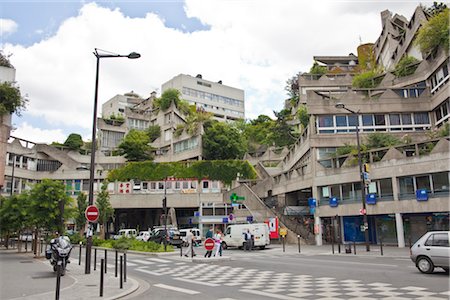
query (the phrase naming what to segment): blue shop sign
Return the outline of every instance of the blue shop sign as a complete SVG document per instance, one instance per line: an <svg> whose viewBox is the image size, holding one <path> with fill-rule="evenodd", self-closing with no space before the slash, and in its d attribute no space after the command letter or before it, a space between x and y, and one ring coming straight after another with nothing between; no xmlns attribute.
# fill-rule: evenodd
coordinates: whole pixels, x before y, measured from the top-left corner
<svg viewBox="0 0 450 300"><path fill-rule="evenodd" d="M226 218L223 218L222 222L223 224L227 224L228 222L228 217L224 217Z"/></svg>
<svg viewBox="0 0 450 300"><path fill-rule="evenodd" d="M308 203L310 207L311 208L315 208L317 205L316 199L314 198L310 198L308 199Z"/></svg>
<svg viewBox="0 0 450 300"><path fill-rule="evenodd" d="M426 189L418 189L420 190L416 190L416 197L417 201L428 201L428 194Z"/></svg>
<svg viewBox="0 0 450 300"><path fill-rule="evenodd" d="M251 222L249 223L253 222L253 216L247 216L246 220L248 221L246 222Z"/></svg>
<svg viewBox="0 0 450 300"><path fill-rule="evenodd" d="M371 205L375 205L376 203L377 197L375 193L371 193L366 195L366 203Z"/></svg>
<svg viewBox="0 0 450 300"><path fill-rule="evenodd" d="M333 197L329 199L329 206L332 207L337 207L338 205L338 201L337 197Z"/></svg>
<svg viewBox="0 0 450 300"><path fill-rule="evenodd" d="M310 214L313 215L315 214L316 208L314 207L310 207Z"/></svg>

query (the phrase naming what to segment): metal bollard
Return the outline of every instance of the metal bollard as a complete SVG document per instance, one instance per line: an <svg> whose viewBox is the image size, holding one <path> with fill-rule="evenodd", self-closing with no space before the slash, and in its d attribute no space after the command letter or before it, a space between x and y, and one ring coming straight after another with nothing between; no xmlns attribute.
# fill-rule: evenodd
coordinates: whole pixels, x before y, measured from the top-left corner
<svg viewBox="0 0 450 300"><path fill-rule="evenodd" d="M121 254L120 259L120 289L124 288L123 287L123 257Z"/></svg>
<svg viewBox="0 0 450 300"><path fill-rule="evenodd" d="M356 255L356 243L355 238L353 242L354 250L354 255Z"/></svg>
<svg viewBox="0 0 450 300"><path fill-rule="evenodd" d="M191 260L193 257L193 250L194 252L193 247L193 241L191 241L190 246L191 250L190 248L191 252Z"/></svg>
<svg viewBox="0 0 450 300"><path fill-rule="evenodd" d="M105 248L104 253L104 266L105 264L104 272L106 275L107 271L107 251Z"/></svg>
<svg viewBox="0 0 450 300"><path fill-rule="evenodd" d="M103 270L104 266L104 259L101 259L101 264L100 281L100 297L103 297L104 278L104 274Z"/></svg>
<svg viewBox="0 0 450 300"><path fill-rule="evenodd" d="M182 257L183 256L182 251L183 244L181 244L180 247L180 257Z"/></svg>
<svg viewBox="0 0 450 300"><path fill-rule="evenodd" d="M284 235L282 239L283 245L283 252L285 252L285 237Z"/></svg>
<svg viewBox="0 0 450 300"><path fill-rule="evenodd" d="M58 300L59 300L60 292L61 273L61 265L62 261L58 261L57 264L57 277L56 286L55 299Z"/></svg>
<svg viewBox="0 0 450 300"><path fill-rule="evenodd" d="M78 265L81 265L81 261L82 249L82 243L80 240L79 247L79 260Z"/></svg>
<svg viewBox="0 0 450 300"><path fill-rule="evenodd" d="M301 252L301 241L300 237L301 239L300 235L296 236L298 237L298 248L300 254Z"/></svg>
<svg viewBox="0 0 450 300"><path fill-rule="evenodd" d="M94 251L94 272L96 270L97 260L97 248L95 248Z"/></svg>
<svg viewBox="0 0 450 300"><path fill-rule="evenodd" d="M43 244L41 240L40 247L40 253L43 253Z"/></svg>
<svg viewBox="0 0 450 300"><path fill-rule="evenodd" d="M381 236L380 238L380 248L381 256L383 256L383 240Z"/></svg>
<svg viewBox="0 0 450 300"><path fill-rule="evenodd" d="M124 282L128 281L127 280L127 256L125 251L124 256Z"/></svg>
<svg viewBox="0 0 450 300"><path fill-rule="evenodd" d="M28 250L28 242L29 241L25 240L25 250L26 254Z"/></svg>
<svg viewBox="0 0 450 300"><path fill-rule="evenodd" d="M118 275L118 250L115 250L115 277L119 276Z"/></svg>

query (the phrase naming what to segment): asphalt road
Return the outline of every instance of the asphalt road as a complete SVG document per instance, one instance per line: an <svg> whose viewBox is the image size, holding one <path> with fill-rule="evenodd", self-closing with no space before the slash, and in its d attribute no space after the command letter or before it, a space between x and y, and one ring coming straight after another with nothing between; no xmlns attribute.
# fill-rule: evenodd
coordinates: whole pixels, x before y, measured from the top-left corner
<svg viewBox="0 0 450 300"><path fill-rule="evenodd" d="M125 299L217 299L223 300L242 299L427 299L449 299L449 276L439 269L433 274L421 274L408 258L333 255L282 253L270 248L266 250L257 250L249 253L238 250L228 250L223 254L232 260L209 262L193 262L176 254L157 259L133 255L129 255L128 273L141 282L141 290ZM204 251L197 249L199 256Z"/></svg>

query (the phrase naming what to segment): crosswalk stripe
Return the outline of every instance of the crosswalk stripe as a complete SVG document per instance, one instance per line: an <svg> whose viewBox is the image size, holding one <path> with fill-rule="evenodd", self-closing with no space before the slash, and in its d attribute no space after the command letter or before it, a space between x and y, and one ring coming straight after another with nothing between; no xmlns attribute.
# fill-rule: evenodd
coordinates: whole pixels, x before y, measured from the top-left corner
<svg viewBox="0 0 450 300"><path fill-rule="evenodd" d="M169 263L172 261L158 258L147 258L147 260L148 260L161 263Z"/></svg>
<svg viewBox="0 0 450 300"><path fill-rule="evenodd" d="M299 298L291 297L279 294L269 293L261 291L255 290L241 289L240 292L244 292L253 294L261 296L269 297L278 299L289 300L295 300Z"/></svg>
<svg viewBox="0 0 450 300"><path fill-rule="evenodd" d="M134 269L137 271L148 274L158 276L164 275L162 274L161 274L154 272L144 269L143 269L137 268L139 269Z"/></svg>
<svg viewBox="0 0 450 300"><path fill-rule="evenodd" d="M204 285L214 287L220 286L220 284L216 284L207 282L204 282L193 280L182 278L173 278L176 280L182 281L195 284Z"/></svg>
<svg viewBox="0 0 450 300"><path fill-rule="evenodd" d="M156 284L153 286L166 289L175 291L184 293L193 295L195 294L199 294L200 292L192 290L181 288L173 286L162 284Z"/></svg>
<svg viewBox="0 0 450 300"><path fill-rule="evenodd" d="M148 265L154 264L154 262L149 261L145 260L133 259L132 262L134 263Z"/></svg>

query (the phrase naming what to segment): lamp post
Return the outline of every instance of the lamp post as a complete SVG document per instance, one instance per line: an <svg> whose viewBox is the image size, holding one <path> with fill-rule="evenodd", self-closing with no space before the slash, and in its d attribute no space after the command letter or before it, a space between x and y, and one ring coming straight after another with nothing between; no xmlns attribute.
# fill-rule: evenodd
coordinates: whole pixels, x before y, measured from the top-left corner
<svg viewBox="0 0 450 300"><path fill-rule="evenodd" d="M163 206L164 216L164 252L168 251L167 250L167 236L168 238L167 231L167 186L166 188L167 182L167 177L165 177L164 182L164 196L162 206Z"/></svg>
<svg viewBox="0 0 450 300"><path fill-rule="evenodd" d="M93 115L92 140L91 151L90 169L89 186L89 190L88 199L89 205L93 205L93 191L95 164L96 138L97 109L98 95L99 71L100 58L113 58L126 57L130 59L136 59L140 57L140 53L132 52L127 55L123 55L111 53L105 54L99 53L98 51L106 52L106 51L95 48L93 53L96 57L96 70L95 93ZM92 237L91 230L88 230L87 242L86 247L85 270L85 274L90 274L91 251L92 245ZM92 224L90 222L89 227L91 229Z"/></svg>
<svg viewBox="0 0 450 300"><path fill-rule="evenodd" d="M365 183L362 165L362 159L360 143L359 130L359 118L358 120L359 113L345 107L344 103L338 103L334 106L339 109L343 109L349 112L357 117L356 123L355 128L356 126L357 151L358 155L358 162L360 177L361 184L362 202L362 209L364 228L366 251L370 251L369 238L368 225L368 221L366 207L366 200L365 198L366 194L365 187Z"/></svg>

